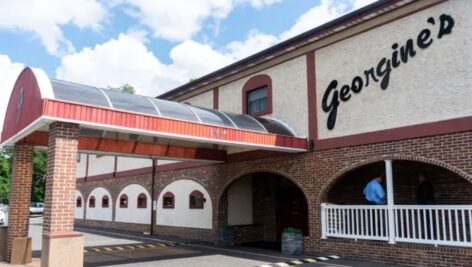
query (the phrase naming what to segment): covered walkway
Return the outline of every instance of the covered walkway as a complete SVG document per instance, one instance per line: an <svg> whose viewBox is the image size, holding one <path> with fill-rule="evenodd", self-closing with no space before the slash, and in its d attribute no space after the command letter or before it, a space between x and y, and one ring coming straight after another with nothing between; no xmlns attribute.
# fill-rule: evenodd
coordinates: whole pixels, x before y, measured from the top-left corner
<svg viewBox="0 0 472 267"><path fill-rule="evenodd" d="M0 145L14 147L11 196L11 210L7 237L6 258L11 263L25 263L30 260L31 250L31 241L28 237L29 207L32 177L33 153L34 148L48 149L48 157L44 220L42 239L42 266L83 266L83 235L73 231L74 217L77 158L79 152L152 158L166 158L184 160L199 160L217 162L225 162L228 154L235 150L267 150L290 153L304 152L307 148L307 140L295 136L288 126L277 120L218 111L142 96L119 93L83 85L49 79L42 70L26 68L20 75L13 90L7 109Z"/></svg>

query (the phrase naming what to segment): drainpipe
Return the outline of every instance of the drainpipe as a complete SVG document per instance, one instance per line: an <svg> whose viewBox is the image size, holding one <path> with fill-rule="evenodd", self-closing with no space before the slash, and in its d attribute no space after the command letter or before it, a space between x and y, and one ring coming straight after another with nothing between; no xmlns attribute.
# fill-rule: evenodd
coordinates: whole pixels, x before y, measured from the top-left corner
<svg viewBox="0 0 472 267"><path fill-rule="evenodd" d="M151 236L153 233L153 227L155 223L154 209L157 209L157 202L155 198L155 180L157 169L157 161L156 159L152 159L152 172L151 191L151 209L150 213L151 213L150 232Z"/></svg>

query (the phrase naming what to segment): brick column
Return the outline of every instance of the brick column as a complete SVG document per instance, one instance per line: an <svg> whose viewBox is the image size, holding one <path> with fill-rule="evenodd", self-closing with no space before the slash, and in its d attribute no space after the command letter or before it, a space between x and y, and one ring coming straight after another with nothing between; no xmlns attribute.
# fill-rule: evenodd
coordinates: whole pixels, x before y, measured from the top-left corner
<svg viewBox="0 0 472 267"><path fill-rule="evenodd" d="M52 267L59 266L76 267L83 266L83 235L73 231L75 202L75 195L77 167L78 139L79 126L74 124L56 122L50 125L48 148L48 159L44 217L41 266L47 266Z"/></svg>
<svg viewBox="0 0 472 267"><path fill-rule="evenodd" d="M29 220L29 210L31 194L33 169L33 163L34 149L32 145L23 144L19 145L15 145L13 155L12 176L10 196L10 204L8 220L8 228L6 254L6 258L13 264L23 264L31 262L31 244L28 238Z"/></svg>

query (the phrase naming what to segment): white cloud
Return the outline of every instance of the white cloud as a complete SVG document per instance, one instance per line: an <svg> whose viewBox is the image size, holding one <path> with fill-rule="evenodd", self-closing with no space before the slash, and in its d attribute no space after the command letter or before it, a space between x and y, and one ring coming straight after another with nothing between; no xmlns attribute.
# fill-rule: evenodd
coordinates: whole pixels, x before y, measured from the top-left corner
<svg viewBox="0 0 472 267"><path fill-rule="evenodd" d="M218 21L226 18L231 11L238 5L249 4L254 7L259 8L279 2L282 0L187 0L175 0L171 1L157 0L121 0L131 6L124 6L128 13L138 19L140 23L152 29L154 36L173 41L184 41L190 39L193 35L201 30L204 22L208 19L212 19Z"/></svg>
<svg viewBox="0 0 472 267"><path fill-rule="evenodd" d="M351 9L355 10L361 8L374 2L378 0L355 0L353 4L353 8Z"/></svg>
<svg viewBox="0 0 472 267"><path fill-rule="evenodd" d="M58 78L102 87L113 86L119 86L127 83L135 86L138 93L150 96L156 96L187 82L191 79L207 74L233 62L269 47L295 34L303 32L342 15L363 4L373 0L347 0L341 1L323 0L319 5L315 6L302 15L292 27L278 36L261 33L256 30L250 31L244 41L234 41L230 43L220 51L207 44L203 44L192 40L187 40L174 47L170 52L171 64L164 64L144 45L147 41L145 32L134 29L125 34L120 34L118 38L96 46L92 48L85 48L79 52L63 57L61 63L55 72ZM258 0L238 0L253 5L257 5ZM268 0L263 3L275 2Z"/></svg>
<svg viewBox="0 0 472 267"><path fill-rule="evenodd" d="M4 118L9 99L10 99L11 92L18 76L24 67L24 65L20 63L13 63L8 56L4 55L0 55L0 132L2 131L3 127Z"/></svg>
<svg viewBox="0 0 472 267"><path fill-rule="evenodd" d="M322 0L320 4L313 7L297 19L296 23L288 30L284 32L280 35L281 40L285 40L328 22L337 18L347 13L371 3L377 1L375 0Z"/></svg>
<svg viewBox="0 0 472 267"><path fill-rule="evenodd" d="M140 40L125 34L120 34L118 38L96 46L92 48L85 48L80 52L63 57L60 65L56 71L57 78L65 80L105 87L109 86L120 86L124 84L129 84L135 87L138 94L155 96L186 82L192 78L196 78L226 65L233 61L231 57L214 51L210 46L191 41L187 41L173 48L169 54L174 63L168 65L161 63L156 57Z"/></svg>
<svg viewBox="0 0 472 267"><path fill-rule="evenodd" d="M271 5L283 1L281 0L240 0L242 3L247 2L251 4L251 6L255 7L256 8L260 8L262 7Z"/></svg>
<svg viewBox="0 0 472 267"><path fill-rule="evenodd" d="M58 55L74 51L74 46L64 35L61 26L68 24L72 24L80 28L90 28L96 30L100 29L100 23L105 15L105 10L101 4L95 0L16 0L12 1L8 0L0 0L0 29L25 31L34 33L41 41L49 54Z"/></svg>
<svg viewBox="0 0 472 267"><path fill-rule="evenodd" d="M265 49L277 43L279 39L275 36L261 33L253 29L248 35L244 41L234 41L228 44L228 48L230 52L235 59L241 59L251 55L258 51Z"/></svg>

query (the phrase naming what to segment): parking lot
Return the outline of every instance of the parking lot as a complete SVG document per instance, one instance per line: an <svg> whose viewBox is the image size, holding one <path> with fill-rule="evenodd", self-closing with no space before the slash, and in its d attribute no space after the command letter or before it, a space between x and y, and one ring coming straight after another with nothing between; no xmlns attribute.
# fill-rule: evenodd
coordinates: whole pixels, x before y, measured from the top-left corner
<svg viewBox="0 0 472 267"><path fill-rule="evenodd" d="M85 238L84 261L84 266L165 266L220 267L261 266L265 267L272 266L336 266L340 267L357 266L399 266L397 265L387 265L376 263L338 258L334 255L316 255L288 256L275 251L236 246L229 248L218 247L209 243L172 239L164 239L154 236L124 231L83 227L76 227L76 231L83 233ZM41 250L42 216L35 216L30 219L30 235L32 242L34 262L27 266L39 266L39 261Z"/></svg>

